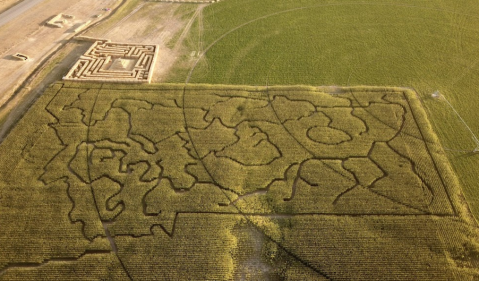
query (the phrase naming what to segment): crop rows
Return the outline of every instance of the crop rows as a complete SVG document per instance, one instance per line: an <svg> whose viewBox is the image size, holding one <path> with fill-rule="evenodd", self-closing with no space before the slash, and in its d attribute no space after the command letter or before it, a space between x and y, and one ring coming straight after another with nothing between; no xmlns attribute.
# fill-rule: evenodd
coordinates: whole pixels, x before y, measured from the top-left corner
<svg viewBox="0 0 479 281"><path fill-rule="evenodd" d="M95 276L112 280L160 279L165 280L222 280L283 278L287 280L371 280L369 276L377 276L377 280L458 280L474 275L477 238L458 186L413 91L397 88L340 88L330 95L327 88L287 87L192 86L160 85L90 84L66 82L53 85L32 108L0 146L0 154L9 156L0 165L0 223L7 231L0 236L0 280L39 280L52 277L66 281L91 270Z"/></svg>

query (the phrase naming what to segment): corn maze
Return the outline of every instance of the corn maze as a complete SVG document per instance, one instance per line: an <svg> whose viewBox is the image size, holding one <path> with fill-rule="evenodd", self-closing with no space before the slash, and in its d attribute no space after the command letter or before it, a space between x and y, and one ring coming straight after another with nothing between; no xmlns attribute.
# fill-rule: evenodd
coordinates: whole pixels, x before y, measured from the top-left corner
<svg viewBox="0 0 479 281"><path fill-rule="evenodd" d="M79 59L64 78L62 80L81 81L98 81L109 82L132 83L150 83L153 73L158 51L158 46L154 45L140 45L115 43L100 40L93 43L89 50Z"/></svg>
<svg viewBox="0 0 479 281"><path fill-rule="evenodd" d="M462 200L459 187L414 92L397 88L342 88L272 87L145 85L138 87L120 84L91 84L65 82L52 85L0 146L0 154L6 156L0 167L0 224L6 231L0 235L0 280L74 280L82 277L97 280L464 280L477 276L479 250L477 227Z"/></svg>

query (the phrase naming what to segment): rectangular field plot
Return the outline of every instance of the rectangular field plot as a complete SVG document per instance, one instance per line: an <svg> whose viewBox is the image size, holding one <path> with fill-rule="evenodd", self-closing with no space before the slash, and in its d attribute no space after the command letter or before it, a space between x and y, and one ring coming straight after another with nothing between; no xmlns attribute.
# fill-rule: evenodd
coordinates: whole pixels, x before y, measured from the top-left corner
<svg viewBox="0 0 479 281"><path fill-rule="evenodd" d="M91 84L65 82L52 85L17 125L0 146L0 224L5 230L0 237L0 280L36 280L50 276L63 280L71 278L71 272L83 272L89 267L98 279L119 280L159 279L164 280L300 280L464 280L478 275L479 243L476 223L471 217L455 178L414 92L401 88L248 87L244 86ZM105 69L132 68L132 61L111 62Z"/></svg>

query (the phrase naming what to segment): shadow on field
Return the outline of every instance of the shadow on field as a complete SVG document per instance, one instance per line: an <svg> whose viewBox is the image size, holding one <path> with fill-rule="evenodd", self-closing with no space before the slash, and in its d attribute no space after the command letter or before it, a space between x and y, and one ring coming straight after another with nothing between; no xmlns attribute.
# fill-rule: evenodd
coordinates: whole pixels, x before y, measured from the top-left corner
<svg viewBox="0 0 479 281"><path fill-rule="evenodd" d="M13 55L7 55L3 57L2 58L2 59L12 61L16 61L21 62L21 60L19 60L13 57Z"/></svg>

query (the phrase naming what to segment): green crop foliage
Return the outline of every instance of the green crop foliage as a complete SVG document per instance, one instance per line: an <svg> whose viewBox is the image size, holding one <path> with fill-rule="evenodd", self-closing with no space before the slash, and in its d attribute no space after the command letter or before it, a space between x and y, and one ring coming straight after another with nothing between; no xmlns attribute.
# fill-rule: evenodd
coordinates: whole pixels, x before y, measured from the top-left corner
<svg viewBox="0 0 479 281"><path fill-rule="evenodd" d="M261 280L265 279L304 280L366 280L373 275L382 280L464 280L476 276L479 242L475 222L467 208L458 182L414 92L399 88L316 88L303 86L265 87L162 84L138 86L68 83L53 84L19 122L0 146L0 155L5 156L0 165L0 280L87 279L111 280L146 279L169 280Z"/></svg>

